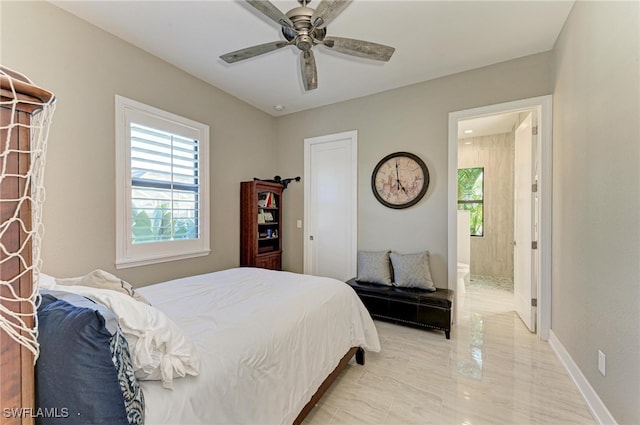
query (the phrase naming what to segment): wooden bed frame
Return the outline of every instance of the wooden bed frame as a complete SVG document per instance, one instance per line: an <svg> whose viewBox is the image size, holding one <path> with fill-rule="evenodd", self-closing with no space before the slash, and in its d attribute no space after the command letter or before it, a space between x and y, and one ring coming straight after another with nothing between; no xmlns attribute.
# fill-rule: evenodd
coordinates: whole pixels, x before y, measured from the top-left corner
<svg viewBox="0 0 640 425"><path fill-rule="evenodd" d="M4 173L24 174L29 168L31 159L28 153L17 153L17 151L29 152L31 137L29 129L32 114L39 110L37 103L45 103L51 100L52 94L21 79L14 79L13 84L17 101L15 118L20 126L8 129L12 113L12 105L7 103L0 106L0 121L3 128L0 132L0 139L4 144L10 131L11 149L16 151L10 154L6 163L7 169L0 170ZM17 343L4 331L0 329L0 398L3 408L22 408L26 409L34 407L34 362L32 353L25 347ZM10 226L2 235L1 242L10 252L18 252L21 246L26 245L23 251L24 263L18 257L10 258L0 250L0 259L2 263L0 270L0 279L11 284L12 290L22 298L28 298L32 292L32 273L26 270L31 266L32 241L18 224ZM25 180L10 174L0 182L0 199L18 199L25 190ZM34 313L31 304L25 301L17 302L9 302L12 297L10 289L2 286L0 295L7 300L0 301L1 307L27 315ZM12 85L7 77L0 75L0 98L4 103L14 100ZM24 414L2 418L2 425L31 425L34 421L30 415ZM19 212L19 217L27 226L26 232L31 231L31 203L28 199L23 202ZM16 208L17 201L0 203L0 222L4 222L11 217ZM24 319L28 327L33 328L34 318L25 316Z"/></svg>
<svg viewBox="0 0 640 425"><path fill-rule="evenodd" d="M293 425L300 425L313 408L339 375L346 367L350 359L355 355L357 364L364 365L365 361L365 352L363 348L359 347L352 347L342 358L337 366L331 374L325 379L311 399L305 406L295 420Z"/></svg>

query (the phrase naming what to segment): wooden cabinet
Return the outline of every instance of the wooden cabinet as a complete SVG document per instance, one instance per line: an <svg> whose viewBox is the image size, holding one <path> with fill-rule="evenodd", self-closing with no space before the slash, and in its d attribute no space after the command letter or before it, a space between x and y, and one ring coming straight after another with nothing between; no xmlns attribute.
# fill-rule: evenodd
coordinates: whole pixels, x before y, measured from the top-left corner
<svg viewBox="0 0 640 425"><path fill-rule="evenodd" d="M281 270L282 266L282 211L281 206L283 186L278 183L256 181L241 182L240 259L240 266L245 266Z"/></svg>

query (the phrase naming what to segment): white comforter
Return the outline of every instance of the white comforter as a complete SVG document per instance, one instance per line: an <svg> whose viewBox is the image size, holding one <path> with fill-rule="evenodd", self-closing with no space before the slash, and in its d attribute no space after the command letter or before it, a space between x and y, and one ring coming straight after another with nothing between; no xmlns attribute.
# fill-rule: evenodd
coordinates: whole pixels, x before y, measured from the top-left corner
<svg viewBox="0 0 640 425"><path fill-rule="evenodd" d="M199 376L175 379L173 390L164 389L159 381L142 381L146 407L146 424L291 424L314 393L350 347L359 346L369 351L380 351L380 344L373 321L353 290L347 285L334 279L252 268L239 268L175 280L138 289L153 305L165 312L200 349L201 367Z"/></svg>

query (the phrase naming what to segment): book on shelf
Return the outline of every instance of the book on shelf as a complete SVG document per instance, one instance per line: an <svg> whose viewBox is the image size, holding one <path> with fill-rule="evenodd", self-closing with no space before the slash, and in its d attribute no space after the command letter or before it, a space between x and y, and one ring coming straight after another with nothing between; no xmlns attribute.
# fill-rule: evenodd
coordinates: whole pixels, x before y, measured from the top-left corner
<svg viewBox="0 0 640 425"><path fill-rule="evenodd" d="M277 208L277 205L275 195L271 192L264 192L266 193L261 193L259 196L258 202L258 206L264 208Z"/></svg>

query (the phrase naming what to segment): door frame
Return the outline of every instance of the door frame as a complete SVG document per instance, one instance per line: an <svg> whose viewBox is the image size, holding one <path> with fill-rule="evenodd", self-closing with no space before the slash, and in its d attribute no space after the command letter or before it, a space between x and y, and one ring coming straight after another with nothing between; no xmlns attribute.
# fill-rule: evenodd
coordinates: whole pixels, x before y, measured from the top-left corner
<svg viewBox="0 0 640 425"><path fill-rule="evenodd" d="M455 288L457 275L457 192L458 134L458 121L482 116L535 109L537 111L538 121L538 152L540 164L540 171L538 185L539 196L538 213L539 220L538 249L539 261L537 266L538 270L539 282L537 286L537 321L538 337L543 340L548 340L551 327L551 272L552 192L552 94L538 97L531 98L451 112L449 113L448 128L448 254L449 261L448 268L448 288ZM458 295L456 291L456 304Z"/></svg>
<svg viewBox="0 0 640 425"><path fill-rule="evenodd" d="M311 223L310 217L312 212L311 199L311 146L317 144L329 143L349 139L351 150L351 160L350 171L351 179L350 183L352 196L351 203L351 227L352 231L351 238L352 252L349 259L351 273L355 277L357 265L357 237L358 229L357 225L358 185L358 163L357 152L358 130L349 131L304 139L304 227L303 236L304 240L303 245L303 273L310 274L311 270L311 257L309 242L310 233L312 229L310 229L308 223Z"/></svg>

